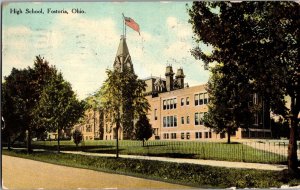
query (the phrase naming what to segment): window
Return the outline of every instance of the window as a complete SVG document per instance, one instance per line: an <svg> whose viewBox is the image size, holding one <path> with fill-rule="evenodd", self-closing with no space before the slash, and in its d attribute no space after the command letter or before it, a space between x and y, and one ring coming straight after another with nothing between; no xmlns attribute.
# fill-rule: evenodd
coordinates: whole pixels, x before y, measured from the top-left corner
<svg viewBox="0 0 300 190"><path fill-rule="evenodd" d="M200 125L204 125L203 119L204 113L200 113L199 116Z"/></svg>
<svg viewBox="0 0 300 190"><path fill-rule="evenodd" d="M176 98L172 99L174 100L174 109L176 109L177 101L177 99Z"/></svg>
<svg viewBox="0 0 300 190"><path fill-rule="evenodd" d="M212 138L212 134L213 133L209 132L209 138Z"/></svg>
<svg viewBox="0 0 300 190"><path fill-rule="evenodd" d="M157 109L155 109L154 112L154 119L157 120Z"/></svg>
<svg viewBox="0 0 300 190"><path fill-rule="evenodd" d="M171 139L176 139L176 133L171 133Z"/></svg>
<svg viewBox="0 0 300 190"><path fill-rule="evenodd" d="M204 125L203 118L203 117L205 113L201 112L199 113L195 113L195 125Z"/></svg>
<svg viewBox="0 0 300 190"><path fill-rule="evenodd" d="M209 99L208 98L208 94L206 93L198 93L200 94L195 94L195 103L196 107L198 105L208 104Z"/></svg>
<svg viewBox="0 0 300 190"><path fill-rule="evenodd" d="M176 98L172 98L172 99L163 100L163 110L172 109L176 109L177 103L177 102Z"/></svg>
<svg viewBox="0 0 300 190"><path fill-rule="evenodd" d="M173 99L170 99L170 109L173 109Z"/></svg>
<svg viewBox="0 0 300 190"><path fill-rule="evenodd" d="M205 93L203 94L204 98L204 104L207 104L208 102L208 97L207 93Z"/></svg>
<svg viewBox="0 0 300 190"><path fill-rule="evenodd" d="M186 105L189 105L189 97L187 97L186 100Z"/></svg>
<svg viewBox="0 0 300 190"><path fill-rule="evenodd" d="M190 139L190 133L188 131L186 134L186 139Z"/></svg>
<svg viewBox="0 0 300 190"><path fill-rule="evenodd" d="M199 125L199 113L195 113L195 125Z"/></svg>
<svg viewBox="0 0 300 190"><path fill-rule="evenodd" d="M184 133L181 133L181 139L184 139Z"/></svg>
<svg viewBox="0 0 300 190"><path fill-rule="evenodd" d="M174 127L178 126L177 125L177 116L174 116Z"/></svg>
<svg viewBox="0 0 300 190"><path fill-rule="evenodd" d="M171 101L167 100L167 109L171 108L170 107L170 104L169 106L170 102Z"/></svg>
<svg viewBox="0 0 300 190"><path fill-rule="evenodd" d="M184 98L182 98L181 101L181 106L184 106Z"/></svg>
<svg viewBox="0 0 300 190"><path fill-rule="evenodd" d="M184 117L181 117L181 124L184 124Z"/></svg>
<svg viewBox="0 0 300 190"><path fill-rule="evenodd" d="M195 138L198 139L202 138L202 132L195 132Z"/></svg>
<svg viewBox="0 0 300 190"><path fill-rule="evenodd" d="M205 132L205 138L208 138L208 132Z"/></svg>
<svg viewBox="0 0 300 190"><path fill-rule="evenodd" d="M187 116L186 121L187 125L188 124L190 123L190 119L189 116Z"/></svg>
<svg viewBox="0 0 300 190"><path fill-rule="evenodd" d="M199 105L203 105L203 101L204 95L201 93L199 96Z"/></svg>
<svg viewBox="0 0 300 190"><path fill-rule="evenodd" d="M194 97L195 101L195 105L199 105L199 94L195 94L195 99Z"/></svg>
<svg viewBox="0 0 300 190"><path fill-rule="evenodd" d="M164 133L163 138L165 139L169 139L169 134L168 133Z"/></svg>
<svg viewBox="0 0 300 190"><path fill-rule="evenodd" d="M164 116L163 119L163 127L176 127L177 125L177 116L173 115L175 116Z"/></svg>

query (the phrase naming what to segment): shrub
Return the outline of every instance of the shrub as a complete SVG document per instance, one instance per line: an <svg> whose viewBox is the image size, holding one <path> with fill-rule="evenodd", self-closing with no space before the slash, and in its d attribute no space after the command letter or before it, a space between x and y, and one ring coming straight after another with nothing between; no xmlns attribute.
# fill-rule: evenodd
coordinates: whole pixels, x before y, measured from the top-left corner
<svg viewBox="0 0 300 190"><path fill-rule="evenodd" d="M73 133L72 136L73 136L73 140L76 145L77 148L78 146L78 144L81 143L82 139L83 139L83 135L82 132L76 129Z"/></svg>

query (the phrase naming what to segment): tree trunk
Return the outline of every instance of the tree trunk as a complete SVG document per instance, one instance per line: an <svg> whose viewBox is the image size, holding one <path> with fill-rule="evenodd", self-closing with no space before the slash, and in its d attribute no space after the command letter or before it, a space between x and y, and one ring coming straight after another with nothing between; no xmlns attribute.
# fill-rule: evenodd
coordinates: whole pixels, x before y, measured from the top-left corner
<svg viewBox="0 0 300 190"><path fill-rule="evenodd" d="M31 144L32 138L32 133L31 135L32 132L30 127L27 131L28 131L27 136L27 153L32 153L32 148Z"/></svg>
<svg viewBox="0 0 300 190"><path fill-rule="evenodd" d="M291 117L289 118L290 120L290 135L288 149L288 169L291 173L295 173L295 175L298 171L298 167L297 148L297 138L298 130L297 132L298 121L297 116L298 118L299 109L296 107L300 105L295 105L296 99L297 98L291 97ZM297 102L298 104L298 101Z"/></svg>
<svg viewBox="0 0 300 190"><path fill-rule="evenodd" d="M297 131L296 126L293 126L293 123L290 129L290 136L288 148L288 169L293 173L297 171L298 167L297 150L297 144L296 137Z"/></svg>
<svg viewBox="0 0 300 190"><path fill-rule="evenodd" d="M120 121L119 118L116 124L116 158L119 158L119 133Z"/></svg>
<svg viewBox="0 0 300 190"><path fill-rule="evenodd" d="M143 148L144 147L145 139L142 140L143 144Z"/></svg>
<svg viewBox="0 0 300 190"><path fill-rule="evenodd" d="M8 134L8 139L6 140L8 140L7 144L8 142L7 147L8 145L8 150L11 150L11 141L10 134Z"/></svg>
<svg viewBox="0 0 300 190"><path fill-rule="evenodd" d="M60 153L60 130L58 128L58 132L57 141L58 143L57 152Z"/></svg>
<svg viewBox="0 0 300 190"><path fill-rule="evenodd" d="M230 142L231 132L231 128L229 127L227 127L227 142L228 144L232 143Z"/></svg>

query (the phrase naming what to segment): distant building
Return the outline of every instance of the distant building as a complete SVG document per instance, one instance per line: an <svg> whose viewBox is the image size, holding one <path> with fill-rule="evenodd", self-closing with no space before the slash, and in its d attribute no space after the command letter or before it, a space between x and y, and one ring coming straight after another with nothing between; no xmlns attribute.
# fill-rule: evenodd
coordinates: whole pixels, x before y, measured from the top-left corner
<svg viewBox="0 0 300 190"><path fill-rule="evenodd" d="M91 140L102 139L104 138L100 136L103 135L103 131L102 133L101 130L103 127L103 122L102 118L103 116L102 112L98 109L89 109L85 111L85 115L83 119L79 123L75 125L72 132L75 130L78 130L82 132L83 134L83 140Z"/></svg>

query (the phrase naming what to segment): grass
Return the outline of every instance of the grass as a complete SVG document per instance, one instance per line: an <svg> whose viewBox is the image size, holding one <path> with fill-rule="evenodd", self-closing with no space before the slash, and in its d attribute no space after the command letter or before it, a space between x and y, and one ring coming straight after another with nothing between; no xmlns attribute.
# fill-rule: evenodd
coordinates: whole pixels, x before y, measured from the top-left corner
<svg viewBox="0 0 300 190"><path fill-rule="evenodd" d="M139 155L173 157L199 159L224 160L225 161L236 161L260 163L286 164L287 157L282 155L262 150L259 150L241 143L234 143L230 144L219 142L207 142L185 141L150 141L146 142L146 146L142 147L142 141L129 141L123 140L119 142L119 146L120 154ZM87 152L100 153L115 153L115 141L86 141L81 144L78 149L76 147L72 141L61 141L61 150L79 150ZM33 142L34 148L43 148L53 150L57 149L57 142L53 141L52 142L46 141Z"/></svg>
<svg viewBox="0 0 300 190"><path fill-rule="evenodd" d="M172 163L167 162L120 158L97 157L81 155L65 154L59 154L51 152L35 152L31 154L27 154L24 150L20 151L10 151L4 150L2 154L41 161L56 164L74 167L90 169L98 171L103 171L113 173L124 174L139 177L157 180L202 188L222 188L235 187L239 188L252 187L260 188L279 187L284 184L296 185L300 184L300 180L283 172L274 171L254 170L239 169L216 167L196 165L192 164Z"/></svg>

